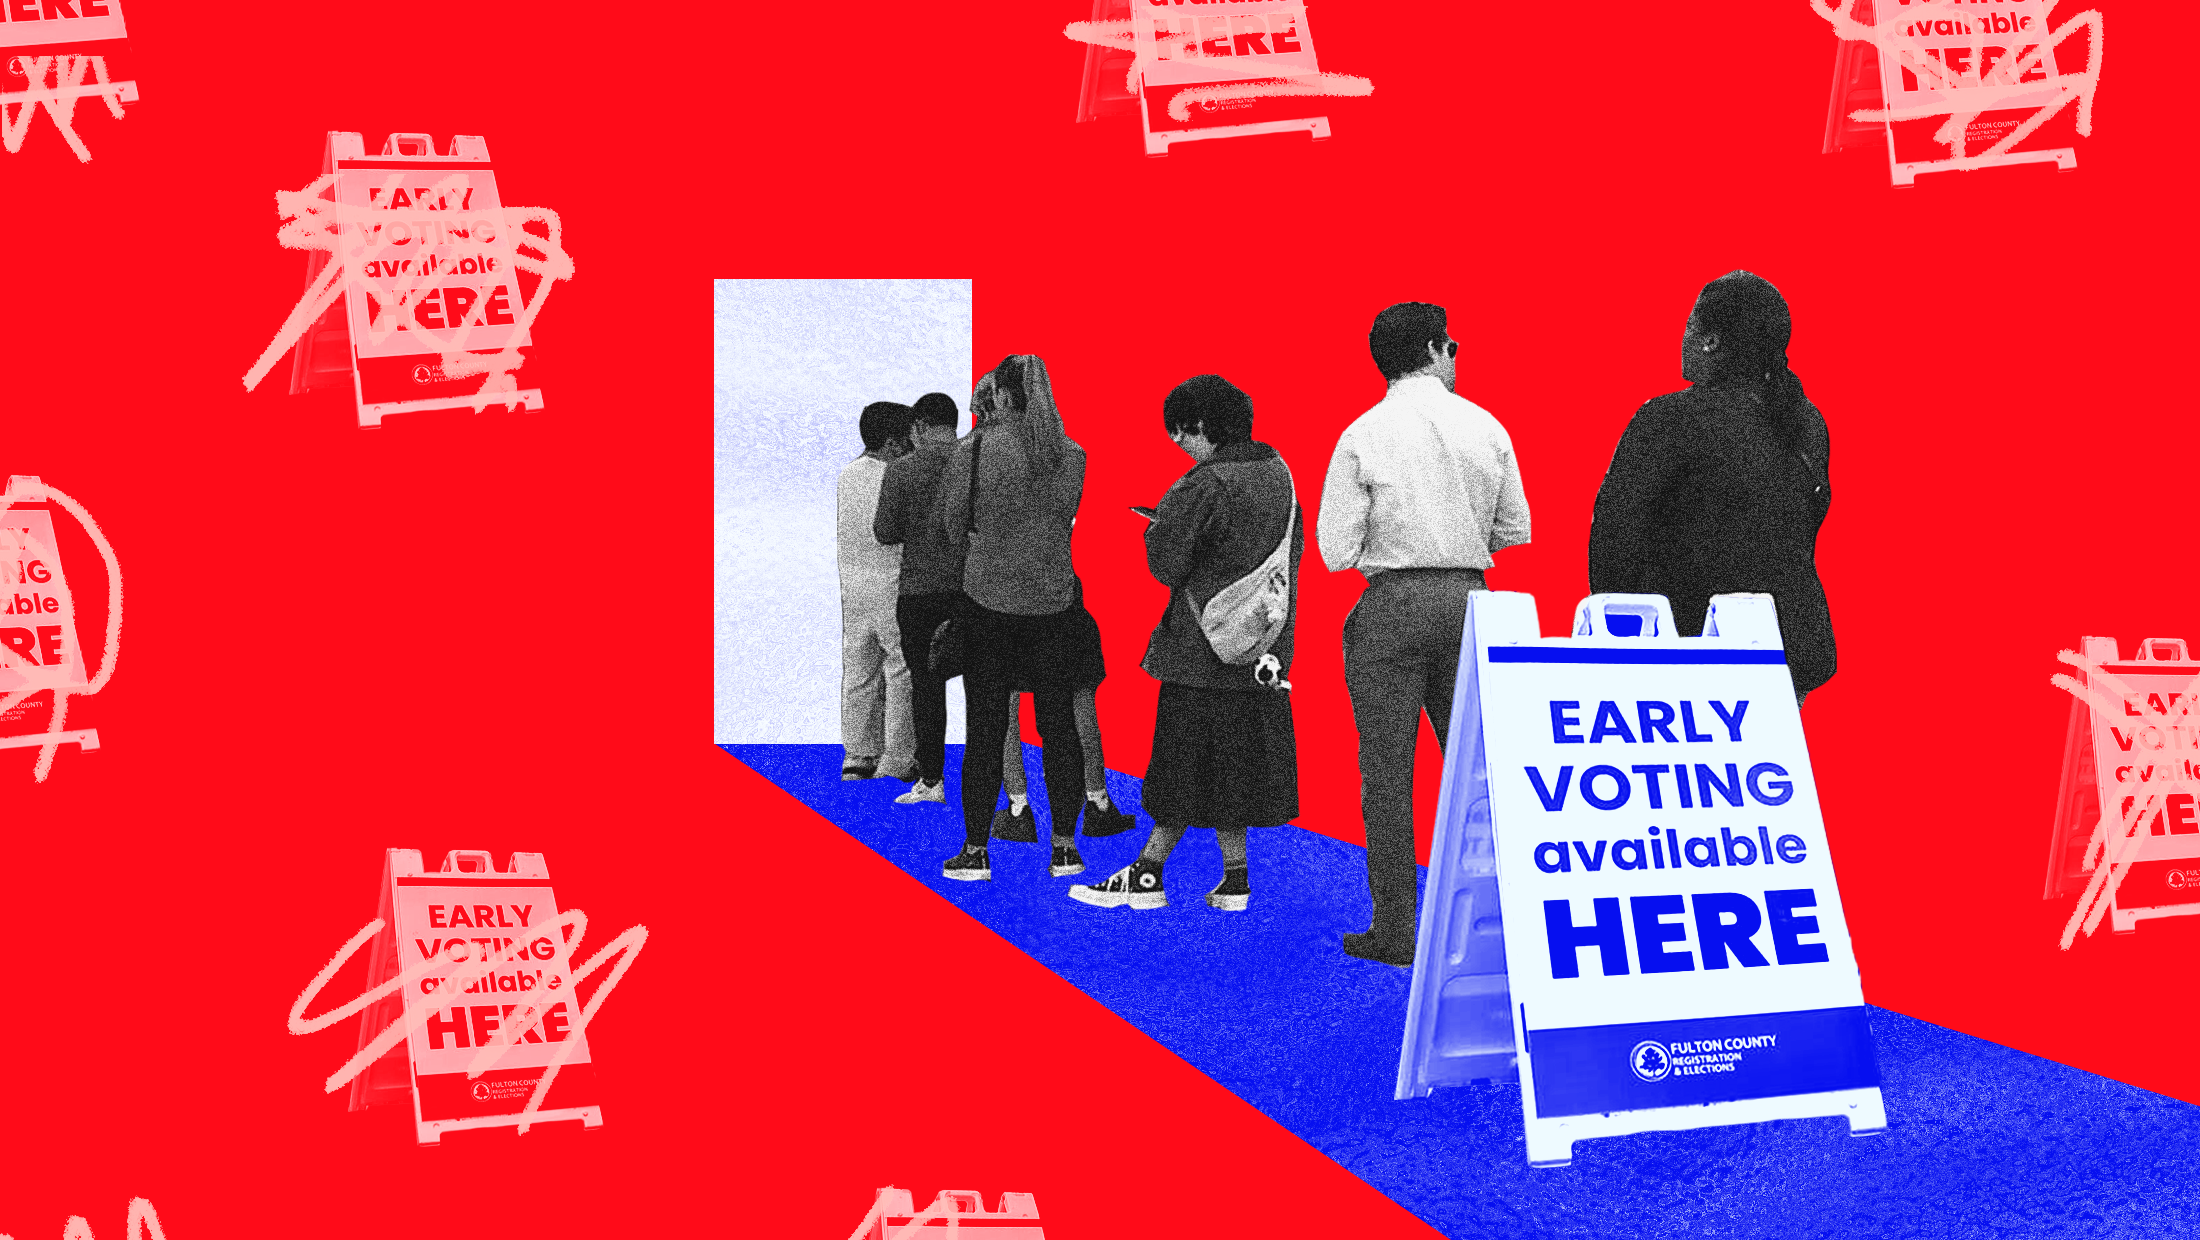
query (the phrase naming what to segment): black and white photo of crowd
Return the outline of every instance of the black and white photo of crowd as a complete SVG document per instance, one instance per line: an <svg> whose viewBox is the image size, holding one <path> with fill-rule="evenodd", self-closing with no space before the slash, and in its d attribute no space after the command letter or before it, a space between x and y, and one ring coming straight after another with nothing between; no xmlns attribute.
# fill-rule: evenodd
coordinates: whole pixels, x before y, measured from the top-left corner
<svg viewBox="0 0 2200 1240"><path fill-rule="evenodd" d="M839 476L837 538L843 628L842 779L902 781L901 806L946 805L947 681L962 677L968 734L959 775L962 836L941 866L946 879L990 882L996 848L1045 844L1054 879L1084 875L1078 840L1133 831L1138 819L1109 799L1096 696L1109 670L1070 550L1087 468L1038 356L1010 355L982 377L967 398L973 429L958 438L956 399L943 393L865 406L859 423L863 452ZM1339 939L1349 955L1410 966L1417 926L1413 770L1421 716L1446 739L1467 605L1501 550L1530 541L1530 508L1511 436L1498 418L1458 393L1458 349L1442 306L1404 301L1374 317L1367 348L1386 385L1381 401L1341 425L1321 483L1312 538L1326 572L1359 571L1367 585L1336 638L1356 727L1372 923ZM1299 818L1299 759L1290 698L1299 586L1308 533L1290 464L1257 434L1255 396L1218 374L1195 374L1160 397L1161 430L1189 467L1143 515L1146 569L1170 592L1139 667L1161 684L1141 802L1150 832L1136 861L1096 882L1070 883L1067 897L1100 908L1165 908L1165 864L1191 830L1213 832L1225 876L1204 898L1217 911L1245 911L1251 898L1249 837ZM1835 673L1834 635L1814 551L1831 500L1827 425L1787 363L1790 309L1768 280L1737 270L1705 284L1682 330L1682 389L1644 403L1619 439L1596 499L1587 551L1591 592L1666 595L1681 636L1699 636L1712 595L1753 591L1774 596L1798 703ZM1037 722L1049 820L1042 840L1015 720L1027 694Z"/></svg>

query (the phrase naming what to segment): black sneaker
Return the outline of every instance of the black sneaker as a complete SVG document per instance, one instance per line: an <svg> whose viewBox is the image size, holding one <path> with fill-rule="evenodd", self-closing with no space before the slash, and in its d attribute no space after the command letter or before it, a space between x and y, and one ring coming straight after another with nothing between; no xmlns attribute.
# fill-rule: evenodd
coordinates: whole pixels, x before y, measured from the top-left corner
<svg viewBox="0 0 2200 1240"><path fill-rule="evenodd" d="M1112 805L1105 807L1087 797L1083 813L1083 834L1089 838L1107 837L1123 833L1136 825L1136 815L1124 812Z"/></svg>
<svg viewBox="0 0 2200 1240"><path fill-rule="evenodd" d="M1086 868L1079 853L1074 844L1064 845L1057 844L1053 847L1050 868L1050 874L1055 877L1071 876L1082 873Z"/></svg>
<svg viewBox="0 0 2200 1240"><path fill-rule="evenodd" d="M859 781L871 779L876 772L877 758L866 756L850 756L844 760L841 776L842 781Z"/></svg>
<svg viewBox="0 0 2200 1240"><path fill-rule="evenodd" d="M966 845L962 851L947 860L943 867L943 874L945 878L961 881L990 881L991 873L987 850L983 848L972 848Z"/></svg>
<svg viewBox="0 0 2200 1240"><path fill-rule="evenodd" d="M990 827L991 838L1011 842L1037 843L1039 838L1036 828L1035 815L1028 801L1019 814L1007 807L997 810Z"/></svg>
<svg viewBox="0 0 2200 1240"><path fill-rule="evenodd" d="M1207 903L1212 907L1226 911L1246 911L1250 894L1248 869L1243 867L1235 868L1226 867L1223 882L1206 896Z"/></svg>
<svg viewBox="0 0 2200 1240"><path fill-rule="evenodd" d="M1141 859L1117 872L1100 884L1072 886L1068 893L1073 900L1101 907L1129 907L1135 909L1156 909L1166 907L1167 902L1163 886L1162 867Z"/></svg>

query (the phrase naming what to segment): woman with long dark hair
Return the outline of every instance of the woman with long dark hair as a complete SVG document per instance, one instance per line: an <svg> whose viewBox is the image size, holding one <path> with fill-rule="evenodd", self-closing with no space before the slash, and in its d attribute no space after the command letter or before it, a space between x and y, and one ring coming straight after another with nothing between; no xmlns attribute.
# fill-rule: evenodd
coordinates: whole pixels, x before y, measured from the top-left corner
<svg viewBox="0 0 2200 1240"><path fill-rule="evenodd" d="M1622 436L1597 498L1590 540L1590 581L1593 592L1652 593L1667 596L1681 635L1700 635L1712 595L1752 591L1773 595L1797 700L1831 679L1837 666L1828 604L1815 565L1815 540L1830 505L1829 440L1826 423L1786 361L1792 325L1787 304L1774 285L1747 271L1734 271L1704 286L1683 333L1682 376L1692 386L1650 401L1640 408Z"/></svg>
<svg viewBox="0 0 2200 1240"><path fill-rule="evenodd" d="M1043 362L1034 355L1006 357L973 394L973 407L987 406L984 422L960 443L942 484L942 513L951 541L964 548L964 592L969 600L963 648L966 736L960 784L966 845L942 866L945 877L971 882L991 879L987 838L1002 779L1004 738L1012 724L1010 705L1017 690L1031 692L1040 736L1052 824L1051 872L1059 876L1083 871L1074 838L1085 791L1082 747L1075 722L1074 695L1079 685L1098 683L1090 664L1098 656L1089 618L1081 604L1070 554L1071 527L1081 499L1086 457L1083 449L1066 436Z"/></svg>

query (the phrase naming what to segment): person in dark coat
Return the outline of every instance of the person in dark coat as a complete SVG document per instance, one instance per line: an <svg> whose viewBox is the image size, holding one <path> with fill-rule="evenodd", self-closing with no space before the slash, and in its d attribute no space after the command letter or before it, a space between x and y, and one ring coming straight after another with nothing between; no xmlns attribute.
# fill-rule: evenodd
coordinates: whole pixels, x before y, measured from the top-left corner
<svg viewBox="0 0 2200 1240"><path fill-rule="evenodd" d="M1621 438L1596 500L1588 554L1591 591L1665 595L1682 636L1700 636L1711 596L1723 593L1770 593L1774 598L1797 701L1833 677L1837 660L1828 604L1815 565L1815 541L1830 505L1829 440L1826 423L1786 361L1791 324L1788 306L1774 285L1747 271L1735 271L1706 284L1688 320L1682 348L1682 376L1691 387L1649 401L1638 410Z"/></svg>
<svg viewBox="0 0 2200 1240"><path fill-rule="evenodd" d="M1289 469L1273 447L1251 440L1253 407L1245 393L1219 376L1203 374L1178 385L1164 401L1164 429L1196 465L1172 486L1155 510L1145 536L1149 570L1171 593L1141 666L1162 683L1142 801L1155 826L1138 860L1098 884L1071 887L1070 897L1091 905L1147 909L1165 907L1162 866L1190 827L1213 828L1225 863L1224 881L1206 897L1211 907L1243 912L1249 900L1247 837L1250 828L1285 825L1299 814L1295 737L1286 677L1292 659L1299 565L1306 539ZM1262 569L1286 542L1287 603L1280 632L1262 654L1243 663L1224 663L1201 624L1200 614L1222 590Z"/></svg>
<svg viewBox="0 0 2200 1240"><path fill-rule="evenodd" d="M930 653L936 630L963 610L963 566L947 536L941 516L940 485L948 462L956 450L958 412L951 397L931 392L913 406L910 433L911 452L889 464L882 481L872 529L880 545L901 548L897 627L909 679L918 777L908 792L894 798L897 804L944 803L944 740L947 722L946 680L930 668Z"/></svg>

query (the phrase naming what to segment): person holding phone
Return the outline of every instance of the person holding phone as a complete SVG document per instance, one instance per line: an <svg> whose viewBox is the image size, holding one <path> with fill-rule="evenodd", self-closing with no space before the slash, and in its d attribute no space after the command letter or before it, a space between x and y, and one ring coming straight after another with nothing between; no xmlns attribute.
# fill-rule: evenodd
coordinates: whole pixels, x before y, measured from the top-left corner
<svg viewBox="0 0 2200 1240"><path fill-rule="evenodd" d="M1213 828L1224 862L1224 880L1205 897L1212 908L1243 912L1249 901L1248 833L1251 828L1285 825L1299 813L1295 733L1285 676L1292 660L1299 563L1306 538L1290 472L1275 448L1252 440L1253 405L1246 393L1218 375L1201 375L1179 384L1163 402L1163 429L1194 464L1159 503L1145 537L1149 570L1171 592L1141 666L1162 684L1142 805L1155 824L1138 860L1097 884L1073 886L1068 894L1084 904L1141 909L1165 907L1163 865L1190 828ZM1288 604L1280 632L1256 663L1225 663L1208 637L1200 615L1218 593L1267 567L1287 540Z"/></svg>

